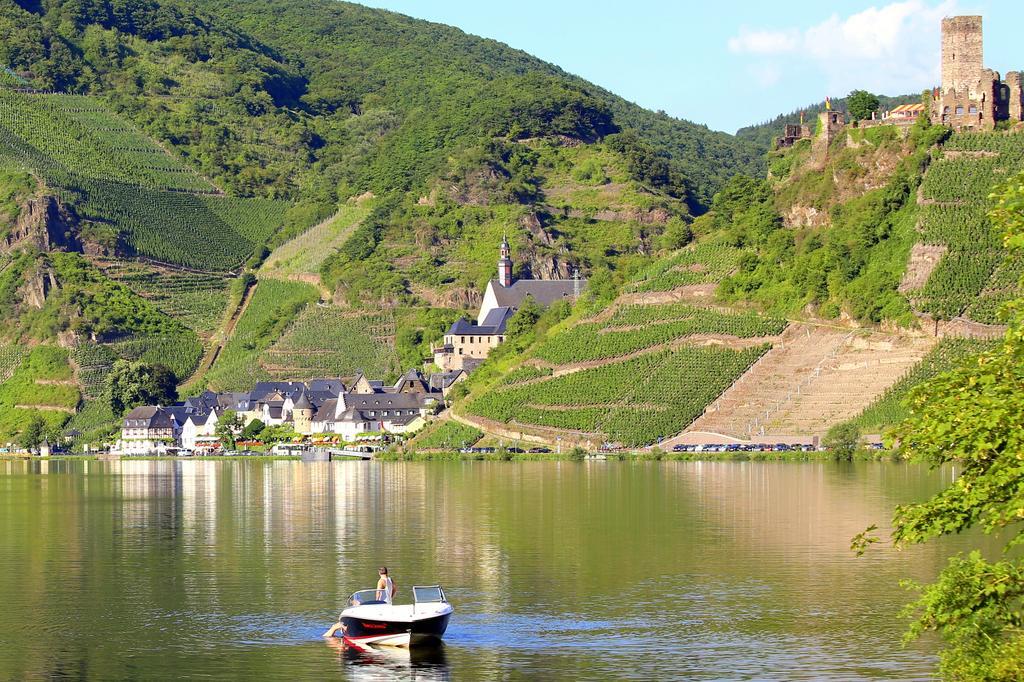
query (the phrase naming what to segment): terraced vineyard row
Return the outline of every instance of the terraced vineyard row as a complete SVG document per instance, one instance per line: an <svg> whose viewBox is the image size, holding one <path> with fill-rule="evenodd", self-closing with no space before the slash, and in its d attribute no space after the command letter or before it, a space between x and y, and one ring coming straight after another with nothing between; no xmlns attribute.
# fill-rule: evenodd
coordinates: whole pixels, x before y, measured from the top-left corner
<svg viewBox="0 0 1024 682"><path fill-rule="evenodd" d="M711 347L686 347L652 353L640 357L522 386L514 385L493 390L472 401L467 407L468 413L502 422L554 427L567 430L602 433L611 441L630 446L647 445L680 432L770 347L765 345L737 351Z"/></svg>
<svg viewBox="0 0 1024 682"><path fill-rule="evenodd" d="M513 370L504 376L499 385L511 385L518 384L552 375L552 370L548 368L540 368L529 366L524 366Z"/></svg>
<svg viewBox="0 0 1024 682"><path fill-rule="evenodd" d="M106 385L106 378L117 356L110 348L105 345L86 342L81 342L71 350L71 358L78 367L77 377L86 399L96 399L103 395Z"/></svg>
<svg viewBox="0 0 1024 682"><path fill-rule="evenodd" d="M191 335L180 335L176 336L140 336L108 344L117 356L131 360L139 360L151 364L163 364L173 371L176 377L183 379L189 377L195 370L202 356L203 348L197 338Z"/></svg>
<svg viewBox="0 0 1024 682"><path fill-rule="evenodd" d="M125 244L138 253L160 261L206 270L226 271L237 267L283 223L287 202L218 196L215 188L92 98L65 95L34 95L0 90L0 160L37 172L86 220L114 226Z"/></svg>
<svg viewBox="0 0 1024 682"><path fill-rule="evenodd" d="M718 283L735 270L743 253L742 250L729 246L721 236L715 236L703 240L699 243L681 250L674 256L660 260L637 277L631 287L631 291L642 292L669 291L685 285Z"/></svg>
<svg viewBox="0 0 1024 682"><path fill-rule="evenodd" d="M258 362L259 356L279 338L308 304L315 302L318 298L318 291L310 285L282 280L266 279L259 281L251 301L236 325L233 335L223 348L207 376L210 387L216 390L249 390L255 382L270 379L270 374Z"/></svg>
<svg viewBox="0 0 1024 682"><path fill-rule="evenodd" d="M361 372L373 377L392 376L400 373L399 362L391 342L394 335L394 321L391 316L383 315L353 317L340 309L311 306L302 312L277 343L262 356L261 362L270 374L276 378L299 379L348 376Z"/></svg>
<svg viewBox="0 0 1024 682"><path fill-rule="evenodd" d="M217 189L92 97L57 94L29 94L0 89L0 126L14 134L65 170L86 178L114 180L159 189L214 193Z"/></svg>
<svg viewBox="0 0 1024 682"><path fill-rule="evenodd" d="M483 437L483 433L479 430L451 420L437 422L429 426L412 440L410 444L410 448L427 450L434 449L459 449L473 445Z"/></svg>
<svg viewBox="0 0 1024 682"><path fill-rule="evenodd" d="M553 337L539 347L535 354L537 358L555 364L566 364L618 357L696 334L714 334L750 338L775 335L785 330L786 320L766 317L756 313L727 313L680 304L664 306L633 306L622 308L606 323L588 323L580 324Z"/></svg>
<svg viewBox="0 0 1024 682"><path fill-rule="evenodd" d="M1024 135L996 133L960 133L950 138L943 147L946 151L962 153L958 155L950 154L931 165L922 184L921 191L925 201L946 202L921 206L921 243L945 246L949 249L922 289L911 293L911 299L918 310L942 319L951 319L965 314L978 322L999 323L998 310L1003 303L1017 295L1019 275L1023 269L1018 260L1010 261L998 233L988 218L988 196L996 185L1024 168Z"/></svg>
<svg viewBox="0 0 1024 682"><path fill-rule="evenodd" d="M853 421L864 430L880 430L898 423L909 416L908 410L900 404L912 389L931 378L958 366L967 358L995 347L998 342L951 338L945 338L933 349L911 370L881 397L867 408Z"/></svg>
<svg viewBox="0 0 1024 682"><path fill-rule="evenodd" d="M62 426L69 418L80 401L80 394L73 380L66 350L53 346L37 346L25 354L8 379L0 384L0 441L5 443L17 436L34 416L41 416L49 429Z"/></svg>
<svg viewBox="0 0 1024 682"><path fill-rule="evenodd" d="M19 345L2 344L0 347L0 384L10 378L21 364L27 352L25 348Z"/></svg>
<svg viewBox="0 0 1024 682"><path fill-rule="evenodd" d="M143 264L112 260L100 262L100 266L105 275L126 285L136 293L148 299L161 311L179 320L187 326L201 334L211 333L223 318L228 301L228 279L218 275L197 273L154 268Z"/></svg>
<svg viewBox="0 0 1024 682"><path fill-rule="evenodd" d="M80 215L90 220L114 225L122 232L125 242L132 250L160 261L201 269L228 270L238 266L259 245L265 244L276 228L282 223L287 203L262 199L242 199L162 191L103 180L78 180L75 189L61 191L61 197L75 205Z"/></svg>

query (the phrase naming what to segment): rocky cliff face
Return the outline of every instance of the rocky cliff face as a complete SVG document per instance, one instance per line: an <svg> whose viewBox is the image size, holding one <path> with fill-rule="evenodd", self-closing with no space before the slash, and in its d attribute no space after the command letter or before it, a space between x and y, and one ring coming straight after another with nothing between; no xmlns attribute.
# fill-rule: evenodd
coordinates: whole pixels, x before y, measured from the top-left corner
<svg viewBox="0 0 1024 682"><path fill-rule="evenodd" d="M0 242L0 250L8 251L17 246L35 248L45 252L54 251L82 251L82 246L79 240L76 220L69 210L53 196L44 196L28 200L21 210L10 232Z"/></svg>
<svg viewBox="0 0 1024 682"><path fill-rule="evenodd" d="M25 282L20 291L22 298L27 305L38 309L44 306L51 292L59 289L60 285L52 268L47 265L41 265L25 277Z"/></svg>

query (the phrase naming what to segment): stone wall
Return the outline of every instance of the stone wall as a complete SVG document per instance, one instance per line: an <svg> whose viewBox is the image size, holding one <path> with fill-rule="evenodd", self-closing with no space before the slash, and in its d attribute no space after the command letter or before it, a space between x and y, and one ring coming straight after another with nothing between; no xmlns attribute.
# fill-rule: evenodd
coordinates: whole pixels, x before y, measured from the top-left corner
<svg viewBox="0 0 1024 682"><path fill-rule="evenodd" d="M942 19L942 86L943 96L954 91L963 99L980 100L980 74L984 69L982 16L958 16Z"/></svg>
<svg viewBox="0 0 1024 682"><path fill-rule="evenodd" d="M1017 122L1024 120L1024 78L1020 72L1008 72L1004 81L1009 90L1009 95L1008 114L1009 120Z"/></svg>
<svg viewBox="0 0 1024 682"><path fill-rule="evenodd" d="M1008 73L1004 84L999 73L984 67L982 18L978 16L961 16L943 19L942 24L942 84L938 97L933 100L932 123L947 125L957 130L993 130L997 121L1021 121L1024 116L1024 104L1021 86L1021 75L1016 72Z"/></svg>

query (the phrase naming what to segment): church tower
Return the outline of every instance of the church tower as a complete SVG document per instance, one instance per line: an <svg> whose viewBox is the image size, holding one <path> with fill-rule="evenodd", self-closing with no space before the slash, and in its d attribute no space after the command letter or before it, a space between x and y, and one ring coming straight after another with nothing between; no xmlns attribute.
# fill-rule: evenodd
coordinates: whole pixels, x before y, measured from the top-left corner
<svg viewBox="0 0 1024 682"><path fill-rule="evenodd" d="M503 237L500 249L500 257L498 263L498 283L505 288L511 286L513 282L512 275L512 262L510 258L510 248L506 237Z"/></svg>

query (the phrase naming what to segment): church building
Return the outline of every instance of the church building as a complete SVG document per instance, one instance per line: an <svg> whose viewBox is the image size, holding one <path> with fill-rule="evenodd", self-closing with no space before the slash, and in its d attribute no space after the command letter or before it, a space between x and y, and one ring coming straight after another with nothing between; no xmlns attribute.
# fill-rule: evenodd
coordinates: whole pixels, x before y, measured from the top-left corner
<svg viewBox="0 0 1024 682"><path fill-rule="evenodd" d="M546 307L562 300L573 303L586 286L586 281L577 277L566 280L514 279L510 247L505 237L500 246L497 277L488 283L477 319L473 321L462 318L454 323L445 335L443 345L434 349L434 363L444 371L462 370L471 371L489 355L490 350L504 341L507 322L529 296L541 306Z"/></svg>

